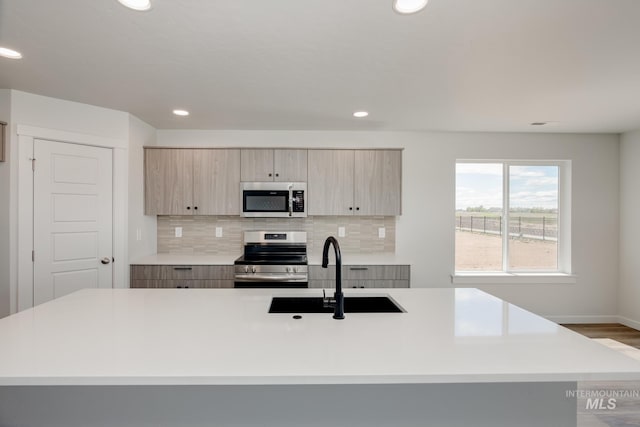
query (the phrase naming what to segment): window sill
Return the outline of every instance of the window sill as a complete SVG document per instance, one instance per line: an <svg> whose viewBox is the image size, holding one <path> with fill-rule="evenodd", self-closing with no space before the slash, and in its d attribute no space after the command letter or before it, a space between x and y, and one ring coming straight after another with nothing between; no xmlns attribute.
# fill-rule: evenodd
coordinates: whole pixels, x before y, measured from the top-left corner
<svg viewBox="0 0 640 427"><path fill-rule="evenodd" d="M561 273L499 273L493 272L484 274L475 272L473 273L457 273L451 276L451 280L452 284L468 285L481 284L575 284L577 281L577 276L573 274Z"/></svg>

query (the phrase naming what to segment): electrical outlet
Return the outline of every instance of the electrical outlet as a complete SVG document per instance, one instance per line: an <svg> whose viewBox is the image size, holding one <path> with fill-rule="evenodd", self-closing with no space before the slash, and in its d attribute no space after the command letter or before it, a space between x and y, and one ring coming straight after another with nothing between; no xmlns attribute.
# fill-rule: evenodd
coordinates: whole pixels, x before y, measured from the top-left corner
<svg viewBox="0 0 640 427"><path fill-rule="evenodd" d="M383 227L379 227L378 230L378 237L382 239L384 239L386 236L386 229Z"/></svg>
<svg viewBox="0 0 640 427"><path fill-rule="evenodd" d="M346 233L345 231L345 227L338 227L338 237L345 237Z"/></svg>
<svg viewBox="0 0 640 427"><path fill-rule="evenodd" d="M181 238L182 236L182 227L175 227L175 237L177 238Z"/></svg>
<svg viewBox="0 0 640 427"><path fill-rule="evenodd" d="M219 238L222 237L223 237L223 231L222 227L215 227L215 237Z"/></svg>

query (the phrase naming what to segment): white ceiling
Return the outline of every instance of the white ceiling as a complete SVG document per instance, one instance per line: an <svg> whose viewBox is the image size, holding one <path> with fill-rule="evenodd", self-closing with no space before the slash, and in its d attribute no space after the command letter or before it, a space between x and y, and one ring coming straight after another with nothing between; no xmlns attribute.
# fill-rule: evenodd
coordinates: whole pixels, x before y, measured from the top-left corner
<svg viewBox="0 0 640 427"><path fill-rule="evenodd" d="M424 11L407 17L392 12L390 0L154 0L151 12L132 12L113 0L0 0L0 45L19 49L25 57L21 60L0 59L0 87L9 88L131 112L157 128L224 129L439 130L480 131L618 132L640 128L640 0L431 0ZM192 112L186 119L171 115L173 108L185 108ZM372 113L367 119L354 119L351 112L364 109ZM530 121L556 121L553 125L532 128Z"/></svg>

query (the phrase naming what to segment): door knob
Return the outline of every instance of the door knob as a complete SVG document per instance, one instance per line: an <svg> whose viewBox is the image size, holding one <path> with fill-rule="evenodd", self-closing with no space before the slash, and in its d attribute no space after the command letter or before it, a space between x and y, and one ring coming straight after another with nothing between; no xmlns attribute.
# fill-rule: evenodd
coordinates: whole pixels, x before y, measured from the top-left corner
<svg viewBox="0 0 640 427"><path fill-rule="evenodd" d="M107 265L105 264L109 264L111 262L111 258L109 257L104 257L101 259L101 263Z"/></svg>

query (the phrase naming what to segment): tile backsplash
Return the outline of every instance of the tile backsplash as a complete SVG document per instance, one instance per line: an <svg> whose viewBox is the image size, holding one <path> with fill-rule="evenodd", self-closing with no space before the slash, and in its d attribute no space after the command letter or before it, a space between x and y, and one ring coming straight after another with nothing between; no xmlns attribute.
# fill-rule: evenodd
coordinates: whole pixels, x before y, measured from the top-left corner
<svg viewBox="0 0 640 427"><path fill-rule="evenodd" d="M392 216L386 217L381 216L371 217L339 216L296 218L289 219L279 218L244 218L236 216L158 216L157 227L157 253L190 254L216 254L241 253L243 232L254 230L279 231L307 231L308 251L312 254L321 254L325 238L332 235L338 238L342 251L346 253L362 253L395 252L396 218ZM175 227L182 227L182 238L175 237ZM338 227L345 227L345 237L338 237ZM378 232L381 227L385 227L385 238L378 238ZM216 237L216 227L222 227L222 237Z"/></svg>

